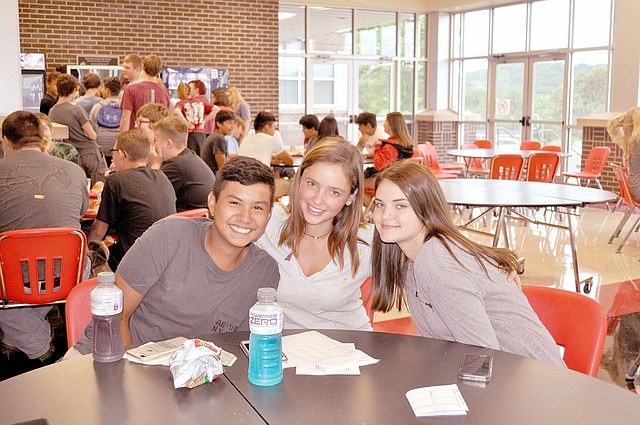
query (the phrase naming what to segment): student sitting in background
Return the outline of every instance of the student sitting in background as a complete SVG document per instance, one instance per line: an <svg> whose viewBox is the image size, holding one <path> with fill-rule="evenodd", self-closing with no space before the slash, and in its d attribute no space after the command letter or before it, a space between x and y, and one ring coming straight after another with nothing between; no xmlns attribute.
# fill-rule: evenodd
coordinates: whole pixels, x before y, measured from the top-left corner
<svg viewBox="0 0 640 425"><path fill-rule="evenodd" d="M400 309L406 301L420 334L424 336L505 351L563 366L558 349L553 339L530 306L525 296L517 285L510 283L504 270L515 270L518 264L515 252L483 246L466 238L452 221L449 207L437 181L431 172L423 166L406 162L393 163L377 176L375 207L373 218L375 225L372 249L374 299L372 305L373 310L386 312L396 305Z"/></svg>
<svg viewBox="0 0 640 425"><path fill-rule="evenodd" d="M119 135L112 150L113 160L116 172L109 175L105 183L98 212L88 237L89 241L102 241L109 228L115 228L118 235L118 242L110 247L109 265L114 271L124 255L145 230L158 220L176 212L175 204L176 200L173 188L167 177L160 170L154 170L147 166L151 143L140 130L131 130Z"/></svg>

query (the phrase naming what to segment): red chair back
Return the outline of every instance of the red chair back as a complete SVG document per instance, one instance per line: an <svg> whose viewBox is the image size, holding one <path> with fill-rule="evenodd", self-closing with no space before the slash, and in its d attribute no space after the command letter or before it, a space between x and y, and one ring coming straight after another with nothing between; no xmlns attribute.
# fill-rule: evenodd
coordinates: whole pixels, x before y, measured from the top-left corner
<svg viewBox="0 0 640 425"><path fill-rule="evenodd" d="M561 146L553 145L546 145L541 147L541 150L551 152L558 152L558 153L562 152L562 148Z"/></svg>
<svg viewBox="0 0 640 425"><path fill-rule="evenodd" d="M186 217L190 218L201 217L208 217L209 212L207 208L197 208L199 209L195 209L178 212L170 215L169 217Z"/></svg>
<svg viewBox="0 0 640 425"><path fill-rule="evenodd" d="M4 307L16 307L37 304L48 304L65 301L71 289L77 285L83 275L86 253L86 237L81 230L73 228L39 228L8 231L0 233L0 285Z"/></svg>
<svg viewBox="0 0 640 425"><path fill-rule="evenodd" d="M65 311L66 330L68 343L68 349L75 345L86 327L92 319L90 302L90 293L97 285L97 278L92 278L80 283L72 289L68 296Z"/></svg>
<svg viewBox="0 0 640 425"><path fill-rule="evenodd" d="M523 291L532 307L557 344L565 348L564 361L568 368L592 376L597 376L607 330L607 320L606 315L599 303L588 297L577 293L554 288L535 286L523 285Z"/></svg>
<svg viewBox="0 0 640 425"><path fill-rule="evenodd" d="M410 317L404 317L380 321L374 323L374 313L371 308L373 297L373 290L371 281L371 277L368 277L363 283L360 288L362 302L374 331L379 332L418 336L419 333L412 318Z"/></svg>
<svg viewBox="0 0 640 425"><path fill-rule="evenodd" d="M430 143L426 142L427 143L418 144L416 148L420 151L424 160L423 165L429 169L434 175L438 179L453 179L457 178L457 174L455 172L441 168L439 164L436 148Z"/></svg>
<svg viewBox="0 0 640 425"><path fill-rule="evenodd" d="M528 159L526 181L546 182L553 182L559 161L559 157L556 153L548 152L538 153L530 155Z"/></svg>
<svg viewBox="0 0 640 425"><path fill-rule="evenodd" d="M592 148L589 153L584 169L581 171L591 173L596 177L600 177L601 174L605 166L611 151L610 147L602 146Z"/></svg>
<svg viewBox="0 0 640 425"><path fill-rule="evenodd" d="M464 161L469 173L472 174L488 174L488 171L484 165L484 160L477 158L464 158ZM477 145L473 143L469 144L465 144L461 145L461 149L478 149Z"/></svg>
<svg viewBox="0 0 640 425"><path fill-rule="evenodd" d="M413 156L409 158L407 158L407 161L421 165L423 165L424 161L424 158L422 153L419 148L414 146L413 151Z"/></svg>
<svg viewBox="0 0 640 425"><path fill-rule="evenodd" d="M620 196L628 206L640 206L640 204L634 198L628 183L628 170L626 167L622 167L616 164L610 164L614 171L619 187L620 192Z"/></svg>
<svg viewBox="0 0 640 425"><path fill-rule="evenodd" d="M541 148L541 142L537 141L529 140L525 141L522 141L519 149L522 150L540 150Z"/></svg>
<svg viewBox="0 0 640 425"><path fill-rule="evenodd" d="M495 155L491 161L490 172L489 179L509 180L518 180L520 176L524 160L521 155L511 154Z"/></svg>
<svg viewBox="0 0 640 425"><path fill-rule="evenodd" d="M475 144L478 148L483 149L491 149L492 147L492 141L490 140L476 140L472 143Z"/></svg>

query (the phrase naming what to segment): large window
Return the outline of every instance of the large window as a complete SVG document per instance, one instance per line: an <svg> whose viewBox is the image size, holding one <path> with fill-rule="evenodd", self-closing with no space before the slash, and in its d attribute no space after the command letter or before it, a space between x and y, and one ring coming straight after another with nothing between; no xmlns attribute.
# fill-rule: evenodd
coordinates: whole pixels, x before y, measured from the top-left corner
<svg viewBox="0 0 640 425"><path fill-rule="evenodd" d="M427 52L427 18L426 14L347 8L280 4L279 11L279 128L286 144L302 144L302 135L298 121L303 114L317 114L320 119L329 114L334 116L338 122L342 135L354 143L360 137L353 119L360 112L374 112L382 125L386 114L392 111L402 111L410 124L414 119L415 113L426 108Z"/></svg>
<svg viewBox="0 0 640 425"><path fill-rule="evenodd" d="M501 125L511 132L520 132L506 119L513 119L518 126L522 116L523 128L530 121L535 123L521 133L549 144L561 144L566 152L573 156L564 167L572 168L579 163L581 155L581 129L576 126L576 119L608 111L610 84L610 61L612 54L611 27L612 0L541 0L457 13L451 16L450 62L451 72L450 108L459 112L462 121L460 131L462 144L482 135L486 126L487 137L497 137Z"/></svg>

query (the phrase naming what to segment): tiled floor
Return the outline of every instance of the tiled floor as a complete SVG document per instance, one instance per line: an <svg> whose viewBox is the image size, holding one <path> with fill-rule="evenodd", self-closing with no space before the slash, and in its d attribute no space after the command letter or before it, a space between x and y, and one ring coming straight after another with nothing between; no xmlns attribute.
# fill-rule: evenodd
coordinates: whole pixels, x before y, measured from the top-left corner
<svg viewBox="0 0 640 425"><path fill-rule="evenodd" d="M583 208L575 218L580 277L593 276L594 286L589 296L599 301L610 318L609 323L610 333L605 343L599 378L625 387L624 374L640 351L640 261L640 233L633 233L620 254L615 252L618 239L610 246L607 241L624 213L617 211L612 213L603 208ZM528 224L517 221L510 221L507 227L512 248L525 258L526 271L522 277L522 284L551 286L575 291L568 231L542 225ZM472 232L465 232L470 238L489 245L491 238ZM485 226L480 221L475 225L477 229L489 230L496 220L490 213ZM376 313L375 320L387 319L407 313L390 313L383 315ZM468 219L469 211L465 210L457 214L457 221ZM538 220L542 219L543 212L537 212ZM547 213L547 220L552 214Z"/></svg>

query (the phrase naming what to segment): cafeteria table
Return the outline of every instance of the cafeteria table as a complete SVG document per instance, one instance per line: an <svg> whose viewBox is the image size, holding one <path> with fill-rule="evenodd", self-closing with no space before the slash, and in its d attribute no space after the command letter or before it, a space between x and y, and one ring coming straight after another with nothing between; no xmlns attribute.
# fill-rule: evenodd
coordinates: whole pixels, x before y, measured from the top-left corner
<svg viewBox="0 0 640 425"><path fill-rule="evenodd" d="M539 150L530 150L508 149L500 148L502 149L457 149L447 150L446 153L451 156L467 158L489 159L501 154L520 154L526 159L530 156L536 153L554 153L558 155L563 159L572 155L564 152L555 152Z"/></svg>
<svg viewBox="0 0 640 425"><path fill-rule="evenodd" d="M380 360L377 364L360 367L361 376L297 376L295 369L285 369L283 382L270 388L250 385L247 378L248 360L238 344L249 336L247 332L203 335L204 339L211 341L237 356L237 361L216 381L191 389L174 389L170 372L166 367L134 364L124 360L108 364L94 363L90 355L47 366L0 382L0 423L6 424L46 417L50 425L87 423L104 425L232 423L255 424L404 424L425 423L513 425L554 424L636 424L640 415L640 397L612 384L569 370L512 354L473 346L421 337L361 331L320 330L327 336L345 343L355 343L355 347ZM470 411L466 416L416 418L405 396L410 389L456 383ZM458 368L464 353L492 354L494 359L492 380L484 385L458 380ZM288 334L301 331L284 331Z"/></svg>
<svg viewBox="0 0 640 425"><path fill-rule="evenodd" d="M585 294L590 291L592 284L592 276L581 280L579 275L577 249L575 238L575 227L573 223L576 208L592 204L611 202L617 200L617 195L608 191L571 185L522 181L483 179L456 179L454 180L439 180L440 185L449 204L462 206L496 208L498 212L498 220L493 238L492 246L498 246L501 233L506 230L505 223L507 212L519 207L531 208L548 207L555 207L567 217L567 225L539 221L519 215L532 223L545 225L567 230L569 234L576 292L580 293L582 284Z"/></svg>

